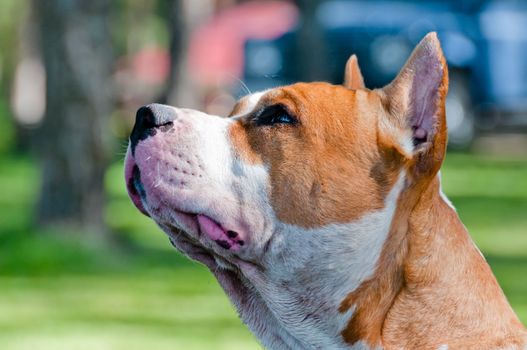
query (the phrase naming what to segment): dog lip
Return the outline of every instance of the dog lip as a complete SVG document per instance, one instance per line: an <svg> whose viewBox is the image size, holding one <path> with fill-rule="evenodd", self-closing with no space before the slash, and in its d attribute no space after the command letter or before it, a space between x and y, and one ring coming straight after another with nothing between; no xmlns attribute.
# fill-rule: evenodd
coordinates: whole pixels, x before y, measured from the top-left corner
<svg viewBox="0 0 527 350"><path fill-rule="evenodd" d="M129 189L129 193L134 203L139 210L146 216L150 217L150 214L146 210L143 203L144 199L146 196L143 186L141 182L139 170L137 164L134 168L132 179L130 177Z"/></svg>
<svg viewBox="0 0 527 350"><path fill-rule="evenodd" d="M203 214L198 214L197 219L200 231L211 239L218 244L222 248L235 251L240 249L245 243L243 239L241 239L238 233L234 231L225 229L217 222L211 218Z"/></svg>
<svg viewBox="0 0 527 350"><path fill-rule="evenodd" d="M171 208L172 212L179 224L176 226L172 223L165 222L164 225L172 231L181 231L196 235L199 237L203 237L216 243L220 247L227 250L238 251L241 247L245 245L245 242L237 232L230 230L226 230L216 221L210 217L204 214L198 214L187 212L185 212Z"/></svg>
<svg viewBox="0 0 527 350"><path fill-rule="evenodd" d="M140 177L140 171L137 165L133 159L129 154L125 166L125 175L127 192L133 203L137 208L140 212L149 217L150 217L149 213L147 212L143 203L143 197L145 196Z"/></svg>
<svg viewBox="0 0 527 350"><path fill-rule="evenodd" d="M175 217L175 221L177 221L179 225L175 225L171 222L165 222L165 225L168 225L170 227L177 228L177 230L196 234L199 238L200 232L199 225L196 218L196 214L185 212L172 208L171 211Z"/></svg>

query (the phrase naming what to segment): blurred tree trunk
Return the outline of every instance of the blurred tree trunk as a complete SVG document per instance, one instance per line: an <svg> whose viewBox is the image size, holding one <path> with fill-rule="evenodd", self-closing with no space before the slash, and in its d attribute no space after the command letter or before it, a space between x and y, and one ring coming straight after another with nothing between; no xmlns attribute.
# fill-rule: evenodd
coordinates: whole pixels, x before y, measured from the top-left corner
<svg viewBox="0 0 527 350"><path fill-rule="evenodd" d="M327 49L324 38L324 34L322 29L316 18L316 9L322 0L296 0L295 2L299 8L300 14L300 26L297 38L297 54L300 74L303 81L310 81L327 79L328 68L327 63Z"/></svg>
<svg viewBox="0 0 527 350"><path fill-rule="evenodd" d="M100 233L104 231L103 211L105 202L104 176L108 161L107 119L112 110L112 94L111 81L112 55L111 34L109 29L111 0L67 0L33 0L42 54L47 77L46 86L46 110L42 127L36 134L35 146L38 157L41 163L42 180L37 217L40 224L49 225L65 225L86 229L97 229Z"/></svg>
<svg viewBox="0 0 527 350"><path fill-rule="evenodd" d="M166 88L164 94L160 98L160 103L171 103L176 104L180 92L182 73L182 66L184 62L184 54L186 46L186 40L187 34L185 24L183 2L182 0L161 0L159 4L160 6L160 12L167 24L170 37L170 45L169 49L170 59L170 72Z"/></svg>
<svg viewBox="0 0 527 350"><path fill-rule="evenodd" d="M199 93L189 73L187 61L188 43L191 30L196 21L195 14L197 8L191 9L191 7L198 5L190 0L160 0L160 12L167 24L170 37L170 72L166 87L163 94L159 99L159 102L189 108L197 108L201 107L199 103Z"/></svg>
<svg viewBox="0 0 527 350"><path fill-rule="evenodd" d="M34 135L34 126L40 122L43 116L45 99L45 82L40 54L37 42L33 8L29 7L24 16L19 20L17 54L17 61L16 65L12 70L14 75L9 79L12 83L11 88L11 108L14 118L15 139L14 150L18 152L29 152L31 144L31 139Z"/></svg>

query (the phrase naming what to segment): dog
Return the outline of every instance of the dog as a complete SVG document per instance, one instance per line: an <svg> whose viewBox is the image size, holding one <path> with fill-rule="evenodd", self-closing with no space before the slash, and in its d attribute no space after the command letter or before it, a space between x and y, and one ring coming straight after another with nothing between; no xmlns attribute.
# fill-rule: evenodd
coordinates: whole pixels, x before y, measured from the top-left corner
<svg viewBox="0 0 527 350"><path fill-rule="evenodd" d="M355 55L346 64L344 84L339 86L321 82L296 84L251 94L239 100L228 119L196 111L155 104L139 108L126 157L125 174L129 195L138 209L157 223L179 251L210 269L246 324L266 349L527 349L527 332L513 311L484 258L471 239L451 203L442 192L439 172L447 144L445 103L448 87L447 66L436 33L430 33L419 43L397 77L383 89L366 89Z"/></svg>

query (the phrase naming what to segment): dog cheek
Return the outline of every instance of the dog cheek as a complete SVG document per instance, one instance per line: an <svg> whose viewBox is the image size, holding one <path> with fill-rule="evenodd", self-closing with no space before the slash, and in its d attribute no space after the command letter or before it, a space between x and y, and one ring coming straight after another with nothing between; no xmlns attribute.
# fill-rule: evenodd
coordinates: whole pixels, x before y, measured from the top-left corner
<svg viewBox="0 0 527 350"><path fill-rule="evenodd" d="M253 130L253 128L240 120L237 120L229 126L228 135L229 141L234 157L242 160L249 164L255 165L256 164L262 164L262 149L257 145L259 144L258 140L260 136L257 130Z"/></svg>
<svg viewBox="0 0 527 350"><path fill-rule="evenodd" d="M267 240L275 225L273 221L275 217L274 213L270 204L270 197L269 174L266 167L262 165L251 165L239 159L234 162L233 168L233 180L230 191L234 195L237 206L235 215L237 216L243 232L248 232L248 237L244 237L253 248L257 250Z"/></svg>

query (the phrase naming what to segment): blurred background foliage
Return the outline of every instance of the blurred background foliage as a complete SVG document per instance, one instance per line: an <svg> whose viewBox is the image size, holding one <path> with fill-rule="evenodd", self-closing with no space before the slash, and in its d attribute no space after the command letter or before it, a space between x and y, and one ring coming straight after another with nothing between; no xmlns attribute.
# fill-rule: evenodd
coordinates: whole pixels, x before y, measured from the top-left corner
<svg viewBox="0 0 527 350"><path fill-rule="evenodd" d="M176 253L155 224L139 213L128 198L123 181L123 157L137 107L155 101L199 109L225 116L237 98L247 92L300 80L323 79L339 84L344 62L351 53L357 53L369 87L378 87L391 79L417 40L429 30L437 30L450 65L451 89L448 111L452 140L442 174L444 189L492 267L505 292L523 322L527 322L527 124L527 32L527 9L521 1L368 1L104 0L4 0L0 5L0 253L0 349L259 349L256 342L243 325L207 270ZM500 28L489 32L489 21Z"/></svg>

